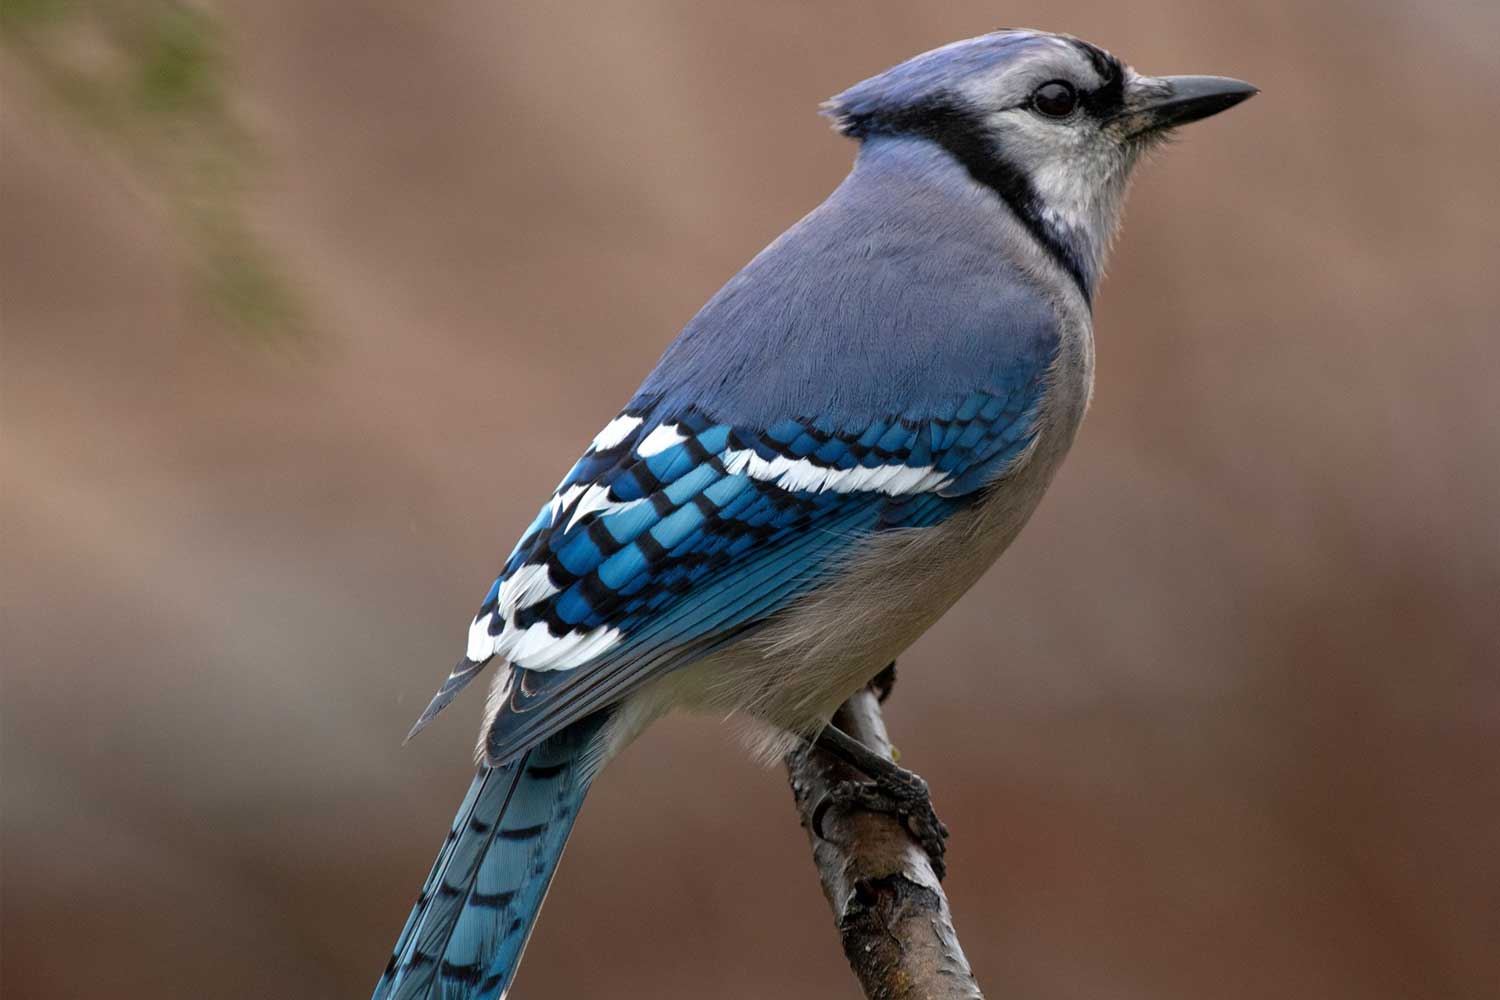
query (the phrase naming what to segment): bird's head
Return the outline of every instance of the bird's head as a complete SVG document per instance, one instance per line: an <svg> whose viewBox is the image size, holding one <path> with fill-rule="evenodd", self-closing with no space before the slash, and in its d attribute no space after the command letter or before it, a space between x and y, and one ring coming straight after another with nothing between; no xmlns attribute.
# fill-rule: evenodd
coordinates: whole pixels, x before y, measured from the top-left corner
<svg viewBox="0 0 1500 1000"><path fill-rule="evenodd" d="M883 137L915 137L938 143L963 164L975 179L998 192L1039 240L1090 294L1117 225L1130 172L1140 155L1178 126L1218 113L1256 94L1256 87L1238 80L1205 76L1152 77L1140 74L1100 48L1070 36L1027 30L1006 30L947 45L915 57L853 87L829 101L824 109L842 133L866 141Z"/></svg>

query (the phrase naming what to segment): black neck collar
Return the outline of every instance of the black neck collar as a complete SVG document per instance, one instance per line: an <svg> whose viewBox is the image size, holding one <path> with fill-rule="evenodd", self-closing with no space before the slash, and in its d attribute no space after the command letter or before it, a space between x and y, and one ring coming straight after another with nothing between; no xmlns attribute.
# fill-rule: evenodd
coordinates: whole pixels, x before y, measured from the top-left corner
<svg viewBox="0 0 1500 1000"><path fill-rule="evenodd" d="M1076 247L1064 239L1041 216L1041 206L1029 179L994 150L985 137L984 128L977 115L961 107L954 100L939 100L887 114L875 114L843 121L842 130L852 137L862 140L883 136L911 136L933 141L961 164L975 181L995 192L1061 268L1070 275L1086 301L1091 301L1092 291L1087 268Z"/></svg>

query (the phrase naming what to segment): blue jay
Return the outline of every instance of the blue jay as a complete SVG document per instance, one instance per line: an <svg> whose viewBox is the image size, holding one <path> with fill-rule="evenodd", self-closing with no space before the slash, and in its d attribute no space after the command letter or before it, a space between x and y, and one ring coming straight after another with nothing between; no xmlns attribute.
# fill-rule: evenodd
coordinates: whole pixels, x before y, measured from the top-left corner
<svg viewBox="0 0 1500 1000"><path fill-rule="evenodd" d="M818 740L868 774L937 855L946 833L923 801L921 781L827 726L835 709L933 624L1020 533L1068 451L1090 400L1094 361L1090 308L1134 163L1173 127L1226 110L1257 91L1225 77L1145 77L1099 48L1069 36L1013 29L962 41L919 55L832 98L824 112L860 146L851 173L825 201L757 256L690 321L622 411L604 426L523 534L470 624L466 652L412 730L421 729L490 663L494 675L478 746L479 768L375 991L375 1000L499 998L508 988L585 794L600 768L663 713L682 706L750 720L759 752L770 757L802 740Z"/></svg>

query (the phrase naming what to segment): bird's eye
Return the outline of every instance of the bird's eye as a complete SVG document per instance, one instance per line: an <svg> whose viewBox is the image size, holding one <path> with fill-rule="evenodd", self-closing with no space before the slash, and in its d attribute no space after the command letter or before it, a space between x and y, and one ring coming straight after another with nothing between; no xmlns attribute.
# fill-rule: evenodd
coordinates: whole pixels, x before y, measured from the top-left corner
<svg viewBox="0 0 1500 1000"><path fill-rule="evenodd" d="M1036 111L1045 116L1055 118L1061 118L1071 114L1077 103L1077 94L1074 87L1065 81L1055 80L1043 84L1036 89L1032 96L1032 104Z"/></svg>

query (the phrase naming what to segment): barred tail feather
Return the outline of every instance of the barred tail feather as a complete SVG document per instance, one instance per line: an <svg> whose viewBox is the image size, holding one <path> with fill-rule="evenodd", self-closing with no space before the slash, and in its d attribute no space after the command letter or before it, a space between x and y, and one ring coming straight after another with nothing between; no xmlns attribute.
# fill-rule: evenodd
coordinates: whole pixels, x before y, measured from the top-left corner
<svg viewBox="0 0 1500 1000"><path fill-rule="evenodd" d="M449 833L371 1000L495 1000L503 995L512 979L592 777L594 758L592 746L604 719L601 713L561 731L504 768L481 767L459 809Z"/></svg>

